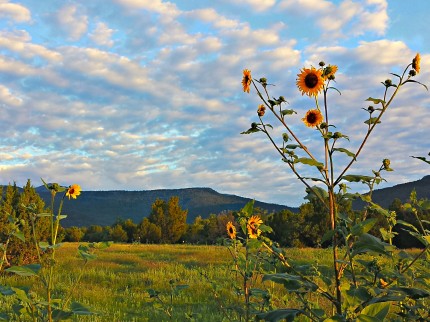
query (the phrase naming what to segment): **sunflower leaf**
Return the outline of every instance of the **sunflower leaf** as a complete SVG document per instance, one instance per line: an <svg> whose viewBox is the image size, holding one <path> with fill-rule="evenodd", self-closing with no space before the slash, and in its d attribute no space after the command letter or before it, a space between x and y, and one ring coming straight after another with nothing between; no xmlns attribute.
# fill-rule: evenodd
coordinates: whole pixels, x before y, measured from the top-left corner
<svg viewBox="0 0 430 322"><path fill-rule="evenodd" d="M399 75L394 73L390 73L390 74L399 78L400 79L401 79L401 75L400 77Z"/></svg>
<svg viewBox="0 0 430 322"><path fill-rule="evenodd" d="M324 167L323 163L322 163L310 158L305 158L301 157L303 158L299 158L295 160L294 159L294 163L299 163L306 164L311 166L315 166L319 168L323 168Z"/></svg>
<svg viewBox="0 0 430 322"><path fill-rule="evenodd" d="M256 128L252 127L246 131L239 133L242 134L248 134L255 133L261 131L259 128Z"/></svg>
<svg viewBox="0 0 430 322"><path fill-rule="evenodd" d="M419 84L425 87L428 92L428 87L424 84L420 82L410 79L408 80L407 80L403 83L407 83L410 82Z"/></svg>
<svg viewBox="0 0 430 322"><path fill-rule="evenodd" d="M344 148L333 148L333 151L343 152L344 153L351 157L355 160L356 156L355 154Z"/></svg>
<svg viewBox="0 0 430 322"><path fill-rule="evenodd" d="M288 144L290 145L286 145L285 148L286 149L292 149L301 148L301 146L296 144Z"/></svg>
<svg viewBox="0 0 430 322"><path fill-rule="evenodd" d="M381 99L378 99L370 97L367 99L366 100L366 101L370 101L374 103L374 104L378 104L382 103L380 104L385 105L385 101Z"/></svg>
<svg viewBox="0 0 430 322"><path fill-rule="evenodd" d="M380 119L379 121L377 117L373 117L369 119L364 122L366 124L370 125L376 123L381 123Z"/></svg>
<svg viewBox="0 0 430 322"><path fill-rule="evenodd" d="M291 109L285 109L281 111L281 114L285 116L286 115L298 114L297 113L297 112Z"/></svg>
<svg viewBox="0 0 430 322"><path fill-rule="evenodd" d="M423 161L429 164L430 164L430 160L428 160L424 157L418 157L412 156L410 157L415 158Z"/></svg>

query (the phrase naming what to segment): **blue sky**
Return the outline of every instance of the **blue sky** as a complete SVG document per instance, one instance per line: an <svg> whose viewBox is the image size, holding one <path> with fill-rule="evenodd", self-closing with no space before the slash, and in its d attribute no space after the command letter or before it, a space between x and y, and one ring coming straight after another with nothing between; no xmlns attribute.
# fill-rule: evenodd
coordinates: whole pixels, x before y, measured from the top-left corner
<svg viewBox="0 0 430 322"><path fill-rule="evenodd" d="M314 66L321 60L339 67L335 83L342 95L332 92L329 97L330 122L351 139L342 146L355 152L366 130L366 97L381 97L384 87L379 83L407 66L418 51L422 54L421 72L416 79L430 86L430 36L427 23L430 1L424 0L406 1L367 0L227 0L178 0L174 1L146 0L39 1L33 0L14 1L0 0L0 122L2 133L0 140L0 182L22 185L30 178L35 186L41 185L40 178L67 185L77 183L85 190L143 190L165 188L210 187L218 191L296 207L304 202L304 187L292 174L262 134L239 135L257 120L256 109L260 103L255 93L243 94L241 82L243 68L249 68L255 78L266 77L276 86L271 88L273 96L283 95L297 114L291 117L291 127L317 157L322 157L321 142L316 131L305 127L300 119L315 103L298 92L295 83L300 68ZM422 86L405 86L378 127L349 173L371 175L371 170L378 170L382 159L389 158L395 171L384 174L387 181L382 187L420 179L429 173L429 166L409 156L426 156L429 151L430 95ZM299 170L306 176L312 176L312 168L305 166ZM336 161L340 169L348 160L340 156ZM274 136L281 139L282 129L275 125ZM267 114L264 119L273 125L278 124Z"/></svg>

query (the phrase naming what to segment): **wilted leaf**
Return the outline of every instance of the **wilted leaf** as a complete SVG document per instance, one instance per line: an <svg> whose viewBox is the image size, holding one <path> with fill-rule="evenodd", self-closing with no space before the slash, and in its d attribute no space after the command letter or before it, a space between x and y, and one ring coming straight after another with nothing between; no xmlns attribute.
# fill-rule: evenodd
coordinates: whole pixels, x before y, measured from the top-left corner
<svg viewBox="0 0 430 322"><path fill-rule="evenodd" d="M382 103L384 106L385 102L385 101L381 99L377 99L370 97L367 99L366 100L366 101L370 101L374 103L374 104L378 104Z"/></svg>

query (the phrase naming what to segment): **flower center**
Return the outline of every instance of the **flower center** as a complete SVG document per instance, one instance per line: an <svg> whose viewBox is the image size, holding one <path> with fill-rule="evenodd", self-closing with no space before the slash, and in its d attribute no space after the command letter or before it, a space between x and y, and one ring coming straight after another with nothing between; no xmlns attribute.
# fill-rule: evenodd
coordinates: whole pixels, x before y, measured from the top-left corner
<svg viewBox="0 0 430 322"><path fill-rule="evenodd" d="M308 123L313 124L317 121L317 117L315 113L310 113L307 117L307 119Z"/></svg>
<svg viewBox="0 0 430 322"><path fill-rule="evenodd" d="M306 75L304 80L305 84L308 88L314 88L318 83L318 77L317 75L313 73L310 73Z"/></svg>
<svg viewBox="0 0 430 322"><path fill-rule="evenodd" d="M69 190L69 194L73 195L74 193L74 189L72 188L70 189Z"/></svg>

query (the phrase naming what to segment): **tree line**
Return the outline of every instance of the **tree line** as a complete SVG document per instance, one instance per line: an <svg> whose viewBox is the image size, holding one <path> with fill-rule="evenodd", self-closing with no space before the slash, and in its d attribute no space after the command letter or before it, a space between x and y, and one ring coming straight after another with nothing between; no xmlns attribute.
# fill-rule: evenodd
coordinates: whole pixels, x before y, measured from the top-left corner
<svg viewBox="0 0 430 322"><path fill-rule="evenodd" d="M188 211L181 208L178 197L172 197L168 200L157 199L152 205L150 213L137 223L129 219L119 219L110 226L93 225L88 227L74 227L62 228L59 234L60 239L67 242L88 242L109 241L125 243L180 243L203 244L221 244L227 236L226 226L229 221L235 224L236 212L232 211L224 211L218 214L211 214L206 218L196 217L193 223L187 224L187 215ZM33 214L50 212L42 199L28 181L21 191L15 184L0 188L0 245L5 243L8 237L11 241L8 247L8 263L30 263L35 257L35 251L32 242L31 227L34 225L38 240L47 241L49 232L49 221L47 217L38 217ZM287 209L270 213L257 207L254 213L274 230L268 237L283 247L324 247L328 246L323 240L323 236L329 229L329 218L325 206L316 198L309 198L308 202L302 204L297 213L291 211ZM398 219L417 225L416 214L405 208L399 199L395 199L389 207L389 211L395 211ZM412 237L404 232L400 227L395 226L394 231L396 235L393 240L397 247L421 247L420 243ZM361 218L364 212L353 210L351 200L343 200L339 204L339 213L348 214L350 218ZM388 223L376 212L368 211L367 218L374 217L378 219L378 223L373 229L372 233L378 236L381 229L388 229ZM24 239L10 238L13 223L18 223ZM430 211L423 211L417 215L422 219L430 221Z"/></svg>

